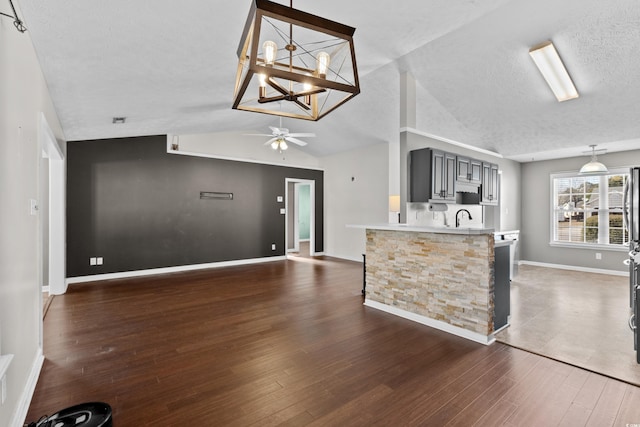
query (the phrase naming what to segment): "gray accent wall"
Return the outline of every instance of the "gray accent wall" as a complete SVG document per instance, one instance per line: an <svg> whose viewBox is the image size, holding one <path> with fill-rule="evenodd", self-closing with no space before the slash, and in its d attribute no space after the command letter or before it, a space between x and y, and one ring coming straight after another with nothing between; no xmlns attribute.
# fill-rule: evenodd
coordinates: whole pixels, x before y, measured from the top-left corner
<svg viewBox="0 0 640 427"><path fill-rule="evenodd" d="M577 172L583 164L589 161L589 156L581 157L522 163L522 219L520 247L521 260L543 263L609 270L626 271L629 269L621 263L627 256L626 250L606 250L599 248L575 248L550 246L551 214L551 185L550 178L551 174L565 172ZM597 159L609 168L628 167L640 164L640 150L635 150L601 155ZM602 259L596 260L595 253L601 253Z"/></svg>
<svg viewBox="0 0 640 427"><path fill-rule="evenodd" d="M285 195L285 178L311 179L316 181L316 252L323 252L323 171L171 154L166 153L166 135L94 141L77 141L68 143L67 184L67 277L251 259L285 255L285 216L279 212L286 206L276 198ZM201 199L200 192L233 193L233 200ZM90 266L90 257L103 257L104 265Z"/></svg>

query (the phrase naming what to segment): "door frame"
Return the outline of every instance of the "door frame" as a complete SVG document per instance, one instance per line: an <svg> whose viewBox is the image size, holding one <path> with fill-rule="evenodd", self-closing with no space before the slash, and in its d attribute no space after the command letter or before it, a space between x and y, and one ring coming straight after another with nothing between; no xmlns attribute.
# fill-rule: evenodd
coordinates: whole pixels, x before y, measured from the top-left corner
<svg viewBox="0 0 640 427"><path fill-rule="evenodd" d="M66 232L65 203L65 157L43 113L40 113L38 137L43 156L49 160L49 176L48 183L49 187L48 210L48 218L40 218L40 222L49 221L48 268L48 290L50 294L59 295L64 294L67 288L66 279L66 257L65 236ZM41 247L41 255L45 250ZM44 228L41 223L41 231Z"/></svg>
<svg viewBox="0 0 640 427"><path fill-rule="evenodd" d="M289 229L290 222L293 222L294 238L294 242L295 250L299 250L299 236L297 235L298 229L297 218L298 220L297 191L297 184L308 184L310 187L310 225L309 248L309 255L312 256L316 255L315 248L315 224L316 220L315 215L315 180L292 178L285 178L285 255L288 255ZM294 211L290 213L289 202L291 197L293 197L293 207ZM289 184L294 183L294 194L289 194Z"/></svg>

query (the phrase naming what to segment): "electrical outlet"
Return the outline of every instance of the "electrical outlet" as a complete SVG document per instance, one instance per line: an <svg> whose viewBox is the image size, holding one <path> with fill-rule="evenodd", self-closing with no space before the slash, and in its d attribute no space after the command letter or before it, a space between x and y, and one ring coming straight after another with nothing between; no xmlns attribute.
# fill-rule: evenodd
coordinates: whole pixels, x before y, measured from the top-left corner
<svg viewBox="0 0 640 427"><path fill-rule="evenodd" d="M91 257L90 260L90 265L93 266L97 265L97 258L95 257Z"/></svg>
<svg viewBox="0 0 640 427"><path fill-rule="evenodd" d="M97 257L96 260L96 265L103 265L103 257Z"/></svg>
<svg viewBox="0 0 640 427"><path fill-rule="evenodd" d="M601 253L595 253L595 256L596 260L601 260L602 258L602 257Z"/></svg>
<svg viewBox="0 0 640 427"><path fill-rule="evenodd" d="M280 210L280 214L284 214L282 215L286 214L286 210L285 208L281 208Z"/></svg>
<svg viewBox="0 0 640 427"><path fill-rule="evenodd" d="M274 242L271 246L271 250L274 251L276 250L276 245Z"/></svg>
<svg viewBox="0 0 640 427"><path fill-rule="evenodd" d="M282 201L283 203L283 196L277 196L277 202L281 203Z"/></svg>

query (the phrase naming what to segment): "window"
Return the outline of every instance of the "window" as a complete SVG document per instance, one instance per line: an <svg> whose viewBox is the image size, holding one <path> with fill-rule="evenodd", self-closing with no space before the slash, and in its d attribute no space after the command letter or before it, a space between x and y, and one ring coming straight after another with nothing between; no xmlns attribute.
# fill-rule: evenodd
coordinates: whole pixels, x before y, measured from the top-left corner
<svg viewBox="0 0 640 427"><path fill-rule="evenodd" d="M606 245L612 248L626 248L628 244L628 234L623 222L623 193L629 176L628 169L612 170L608 175L594 176L577 175L576 173L560 174L551 175L552 195L552 227L551 244L578 246Z"/></svg>

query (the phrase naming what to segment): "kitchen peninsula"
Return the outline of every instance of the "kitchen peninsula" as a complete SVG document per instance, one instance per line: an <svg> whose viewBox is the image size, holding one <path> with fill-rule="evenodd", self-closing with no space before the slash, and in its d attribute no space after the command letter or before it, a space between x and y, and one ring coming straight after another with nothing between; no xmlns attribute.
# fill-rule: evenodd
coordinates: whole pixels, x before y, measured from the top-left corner
<svg viewBox="0 0 640 427"><path fill-rule="evenodd" d="M494 341L494 311L495 251L494 230L480 227L457 228L429 227L400 224L360 225L353 227L366 228L366 286L365 305L403 317L488 345ZM498 242L498 246L509 243Z"/></svg>

